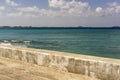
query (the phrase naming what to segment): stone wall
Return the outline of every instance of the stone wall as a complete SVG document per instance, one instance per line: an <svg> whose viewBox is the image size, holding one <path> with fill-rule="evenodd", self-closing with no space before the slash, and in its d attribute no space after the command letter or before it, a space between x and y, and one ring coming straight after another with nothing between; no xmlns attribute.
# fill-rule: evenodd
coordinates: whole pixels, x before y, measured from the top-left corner
<svg viewBox="0 0 120 80"><path fill-rule="evenodd" d="M23 48L19 47L11 46L0 45L0 56L12 59L19 60L26 62L27 62L39 65L41 66L50 67L56 68L61 70L70 72L80 74L86 75L88 76L97 78L101 80L120 80L120 60L114 59L101 58L97 57L89 56L79 55L75 54L65 53L53 51L41 50L29 48Z"/></svg>

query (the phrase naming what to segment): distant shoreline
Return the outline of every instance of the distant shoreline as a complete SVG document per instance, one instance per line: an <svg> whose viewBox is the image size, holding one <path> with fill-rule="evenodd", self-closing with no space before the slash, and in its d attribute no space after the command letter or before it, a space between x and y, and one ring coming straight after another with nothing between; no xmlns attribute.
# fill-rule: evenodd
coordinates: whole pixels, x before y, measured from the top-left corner
<svg viewBox="0 0 120 80"><path fill-rule="evenodd" d="M20 26L16 27L6 26L1 26L0 29L120 29L120 27L26 27Z"/></svg>

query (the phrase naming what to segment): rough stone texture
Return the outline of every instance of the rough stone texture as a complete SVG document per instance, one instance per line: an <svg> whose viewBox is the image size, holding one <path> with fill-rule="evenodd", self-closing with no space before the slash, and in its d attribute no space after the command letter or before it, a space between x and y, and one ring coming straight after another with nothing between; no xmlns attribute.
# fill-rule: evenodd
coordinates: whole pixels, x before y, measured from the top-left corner
<svg viewBox="0 0 120 80"><path fill-rule="evenodd" d="M36 64L47 67L51 67L56 68L61 70L70 72L80 74L85 75L96 78L103 80L120 80L120 60L114 59L101 58L97 57L89 56L79 55L67 53L58 52L54 51L41 50L29 48L23 48L19 47L11 46L0 45L0 56L12 59L19 60L20 60L31 63Z"/></svg>
<svg viewBox="0 0 120 80"><path fill-rule="evenodd" d="M51 68L40 66L33 64L20 61L16 60L9 59L7 58L0 57L0 80L98 80L94 78L91 78L87 76L76 74L65 72L57 69Z"/></svg>

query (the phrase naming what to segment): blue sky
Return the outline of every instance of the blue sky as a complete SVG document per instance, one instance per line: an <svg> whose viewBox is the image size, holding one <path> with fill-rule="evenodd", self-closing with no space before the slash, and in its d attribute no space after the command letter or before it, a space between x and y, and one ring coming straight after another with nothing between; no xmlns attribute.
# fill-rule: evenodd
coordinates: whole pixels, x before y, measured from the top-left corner
<svg viewBox="0 0 120 80"><path fill-rule="evenodd" d="M33 5L44 8L48 8L48 0L16 0L16 2L17 2L24 6L35 6Z"/></svg>
<svg viewBox="0 0 120 80"><path fill-rule="evenodd" d="M120 0L0 0L0 26L7 26L5 25L14 26L19 26L17 25L26 26L54 26L58 27L62 26L66 27L73 26L91 26L107 27L116 25L120 26Z"/></svg>

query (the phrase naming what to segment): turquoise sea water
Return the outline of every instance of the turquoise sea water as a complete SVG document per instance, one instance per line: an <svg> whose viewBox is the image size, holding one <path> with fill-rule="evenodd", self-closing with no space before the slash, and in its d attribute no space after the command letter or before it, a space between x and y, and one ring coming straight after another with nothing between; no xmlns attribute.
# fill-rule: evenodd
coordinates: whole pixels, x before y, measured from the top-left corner
<svg viewBox="0 0 120 80"><path fill-rule="evenodd" d="M0 42L1 44L5 43L6 44L10 44L20 46L36 48L51 50L53 50L65 52L69 52L79 54L91 55L96 56L107 57L112 58L116 58L120 59L120 29L6 29L1 28L0 31Z"/></svg>

